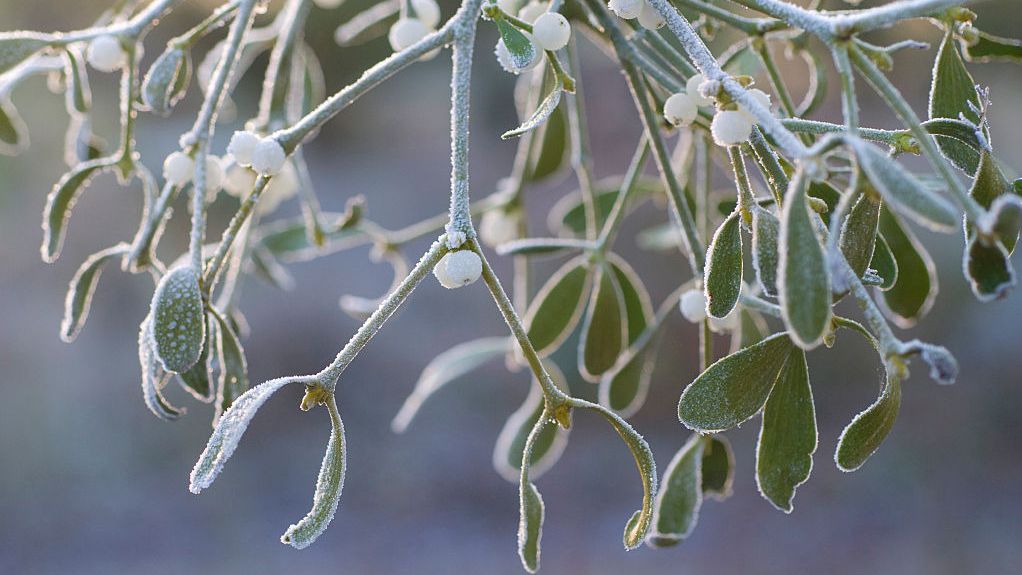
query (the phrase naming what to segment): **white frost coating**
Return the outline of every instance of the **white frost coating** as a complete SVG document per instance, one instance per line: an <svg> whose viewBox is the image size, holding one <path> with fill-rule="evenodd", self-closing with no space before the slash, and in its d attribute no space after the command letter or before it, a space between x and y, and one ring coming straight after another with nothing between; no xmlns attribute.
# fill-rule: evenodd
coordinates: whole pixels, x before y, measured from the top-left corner
<svg viewBox="0 0 1022 575"><path fill-rule="evenodd" d="M186 371L198 361L204 344L205 334L205 319L198 272L190 266L185 265L172 269L164 275L157 287L152 300L150 311L151 318L150 327L155 355L165 370L178 373Z"/></svg>
<svg viewBox="0 0 1022 575"><path fill-rule="evenodd" d="M252 152L252 168L258 173L262 175L275 175L279 173L285 164L286 156L284 149L276 140L271 137L267 137L261 139Z"/></svg>
<svg viewBox="0 0 1022 575"><path fill-rule="evenodd" d="M495 46L494 53L500 66L507 72L517 75L521 73L535 68L541 60L540 52L534 49L532 60L520 68L514 60L511 53L507 48L502 38L500 38ZM521 33L531 40L531 35L524 31Z"/></svg>
<svg viewBox="0 0 1022 575"><path fill-rule="evenodd" d="M695 100L686 93L681 92L670 95L665 102L663 108L663 114L665 119L674 126L688 126L694 121L698 114L698 108Z"/></svg>
<svg viewBox="0 0 1022 575"><path fill-rule="evenodd" d="M610 0L608 4L609 9L615 13L619 17L623 19L633 19L638 17L641 12L645 0Z"/></svg>
<svg viewBox="0 0 1022 575"><path fill-rule="evenodd" d="M260 141L260 137L253 132L243 131L235 131L227 147L227 154L231 156L238 165L246 167L252 165L252 157L256 147Z"/></svg>
<svg viewBox="0 0 1022 575"><path fill-rule="evenodd" d="M553 51L559 50L567 45L571 35L571 28L566 18L560 14L555 12L546 12L539 16L535 21L533 25L533 36L536 44L543 49Z"/></svg>
<svg viewBox="0 0 1022 575"><path fill-rule="evenodd" d="M206 446L191 472L189 490L196 495L211 485L235 450L241 438L255 414L270 396L288 383L305 383L311 381L308 377L287 376L264 382L241 395L221 417Z"/></svg>
<svg viewBox="0 0 1022 575"><path fill-rule="evenodd" d="M187 411L183 408L176 408L168 403L161 395L160 390L171 376L162 369L154 355L151 334L151 315L147 315L140 325L138 343L139 360L141 369L141 384L144 402L148 409L159 418L168 421L175 420Z"/></svg>
<svg viewBox="0 0 1022 575"><path fill-rule="evenodd" d="M167 156L163 165L163 175L166 181L176 186L181 187L188 183L193 178L195 166L193 159L186 154L180 151L176 151Z"/></svg>
<svg viewBox="0 0 1022 575"><path fill-rule="evenodd" d="M330 412L332 428L327 447L318 477L312 508L308 514L296 524L291 525L281 537L281 542L290 545L296 549L304 549L314 542L328 527L337 509L344 482L346 466L346 456L344 428L332 396L327 407Z"/></svg>
<svg viewBox="0 0 1022 575"><path fill-rule="evenodd" d="M118 70L124 65L127 59L127 55L124 51L119 41L115 36L109 35L104 35L93 39L89 44L87 51L87 60L90 65L98 71L110 73Z"/></svg>
<svg viewBox="0 0 1022 575"><path fill-rule="evenodd" d="M441 284L448 289L456 289L471 284L478 280L482 272L482 265L481 260L475 252L468 250L459 250L445 255L434 268L433 273Z"/></svg>

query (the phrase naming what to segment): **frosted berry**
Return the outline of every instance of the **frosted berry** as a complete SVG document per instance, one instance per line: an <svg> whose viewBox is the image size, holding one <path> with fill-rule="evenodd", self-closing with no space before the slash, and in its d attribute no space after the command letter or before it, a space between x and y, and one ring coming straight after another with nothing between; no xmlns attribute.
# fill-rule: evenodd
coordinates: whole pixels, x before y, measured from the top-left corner
<svg viewBox="0 0 1022 575"><path fill-rule="evenodd" d="M481 217L479 227L479 238L485 245L492 247L515 240L519 237L519 219L517 215L500 210L492 210L487 212Z"/></svg>
<svg viewBox="0 0 1022 575"><path fill-rule="evenodd" d="M547 3L533 0L529 2L518 11L517 17L523 21L532 24L542 15L547 12Z"/></svg>
<svg viewBox="0 0 1022 575"><path fill-rule="evenodd" d="M706 299L702 289L690 289L681 296L679 304L680 310L684 318L692 323L697 323L706 318Z"/></svg>
<svg viewBox="0 0 1022 575"><path fill-rule="evenodd" d="M432 31L423 21L416 18L401 18L392 25L389 31L388 36L389 43L395 52L403 50L413 45L428 35Z"/></svg>
<svg viewBox="0 0 1022 575"><path fill-rule="evenodd" d="M252 163L252 156L254 151L260 140L259 136L252 132L244 131L236 131L232 136L227 148L227 152L239 166L250 166Z"/></svg>
<svg viewBox="0 0 1022 575"><path fill-rule="evenodd" d="M771 100L768 94L761 90L753 88L753 89L748 90L748 94L756 101L769 110L771 106ZM744 107L740 105L739 110L753 123L758 123L757 117Z"/></svg>
<svg viewBox="0 0 1022 575"><path fill-rule="evenodd" d="M607 7L622 19L633 19L638 17L642 10L645 0L610 0Z"/></svg>
<svg viewBox="0 0 1022 575"><path fill-rule="evenodd" d="M109 35L104 35L96 38L91 41L87 50L87 61L94 68L102 72L113 72L121 68L126 63L126 55L119 41L116 37Z"/></svg>
<svg viewBox="0 0 1022 575"><path fill-rule="evenodd" d="M707 106L712 104L712 100L703 96L699 90L700 85L704 83L706 78L701 74L694 74L686 83L686 91L695 102L697 106Z"/></svg>
<svg viewBox="0 0 1022 575"><path fill-rule="evenodd" d="M683 92L673 94L665 101L663 109L663 115L668 122L675 126L688 126L694 121L698 114L698 109L696 103L688 94Z"/></svg>
<svg viewBox="0 0 1022 575"><path fill-rule="evenodd" d="M429 28L434 28L439 24L441 16L440 8L435 0L411 0L411 4L417 18Z"/></svg>
<svg viewBox="0 0 1022 575"><path fill-rule="evenodd" d="M281 203L295 196L299 188L300 182L297 171L291 162L285 162L279 173L271 180L262 194L258 204L258 213L267 214L276 210Z"/></svg>
<svg viewBox="0 0 1022 575"><path fill-rule="evenodd" d="M714 141L719 145L724 147L737 145L748 140L751 135L753 124L745 113L735 110L718 111L715 115L711 124L711 131Z"/></svg>
<svg viewBox="0 0 1022 575"><path fill-rule="evenodd" d="M283 167L286 159L286 155L281 145L274 139L270 137L266 137L261 139L254 149L251 156L252 167L258 174L265 175L275 175L279 173Z"/></svg>
<svg viewBox="0 0 1022 575"><path fill-rule="evenodd" d="M205 185L207 202L213 200L224 185L225 179L225 173L222 165L222 161L218 156L207 155L205 162Z"/></svg>
<svg viewBox="0 0 1022 575"><path fill-rule="evenodd" d="M648 2L644 2L641 10L638 16L638 23L644 28L650 30L657 30L664 26L665 20L661 14Z"/></svg>
<svg viewBox="0 0 1022 575"><path fill-rule="evenodd" d="M533 36L537 45L544 50L556 51L566 46L571 34L571 28L566 18L560 14L555 12L546 12L538 17L533 24Z"/></svg>
<svg viewBox="0 0 1022 575"><path fill-rule="evenodd" d="M193 159L181 151L177 151L167 156L164 162L163 169L163 175L166 181L175 186L183 186L189 182L193 177L195 165Z"/></svg>
<svg viewBox="0 0 1022 575"><path fill-rule="evenodd" d="M225 178L223 184L223 188L227 193L240 199L246 197L254 188L256 178L256 174L248 168L237 164L233 164L227 169Z"/></svg>
<svg viewBox="0 0 1022 575"><path fill-rule="evenodd" d="M477 254L469 250L459 250L445 255L435 266L433 273L444 288L453 289L468 285L478 280L481 275L482 269L481 260Z"/></svg>

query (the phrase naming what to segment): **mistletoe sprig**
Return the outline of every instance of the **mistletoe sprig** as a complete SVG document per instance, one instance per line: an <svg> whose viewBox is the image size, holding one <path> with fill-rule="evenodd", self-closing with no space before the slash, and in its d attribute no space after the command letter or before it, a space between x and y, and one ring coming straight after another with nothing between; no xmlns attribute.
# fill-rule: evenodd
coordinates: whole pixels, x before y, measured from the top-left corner
<svg viewBox="0 0 1022 575"><path fill-rule="evenodd" d="M909 225L964 234L963 272L979 300L1002 299L1017 283L1010 257L1022 228L1022 180L1011 180L995 157L987 112L992 96L973 81L965 62L1022 59L1022 43L973 28L977 16L960 0L899 0L877 8L824 11L820 0L803 7L781 0L732 0L752 12L701 0L528 0L465 0L447 21L434 0L386 0L340 24L335 38L342 46L386 35L394 52L335 94L325 95L318 59L303 37L309 14L339 7L338 0L286 0L271 19L262 0L229 0L170 42L144 75L138 67L143 38L179 0L119 1L88 29L63 33L15 32L0 34L0 152L23 152L28 137L10 96L22 80L43 73L66 97L69 123L65 157L71 169L55 184L44 209L42 259L58 259L73 208L94 176L106 171L142 181L142 221L135 235L87 258L70 283L61 335L70 342L83 328L102 270L116 260L129 273L149 273L156 283L151 308L138 330L143 399L155 416L172 421L185 413L164 395L171 380L213 409L214 432L191 473L190 489L197 493L211 486L263 402L290 383L304 387L301 410L325 407L332 425L310 512L280 538L299 549L321 536L336 512L346 470L346 442L335 389L346 368L431 272L443 287L456 290L482 278L509 330L446 350L429 363L392 425L402 433L431 396L484 363L503 357L511 371L529 369L530 391L498 437L492 460L499 473L520 486L519 555L527 571L538 570L545 505L535 482L565 450L574 413L596 413L615 429L633 456L644 491L639 508L624 524L625 548L672 546L691 534L705 498L727 499L737 465L724 432L761 415L755 474L761 494L775 507L791 513L796 489L810 477L818 440L808 352L832 347L847 330L868 340L883 370L878 397L843 429L834 458L840 470L854 471L876 452L896 421L910 360L921 358L937 383L954 383L959 366L943 346L899 338L890 324L907 329L934 305L938 279L931 259ZM352 197L344 213L323 213L301 152L330 119L394 74L449 47L452 58L450 206L448 212L394 230L368 219L366 198ZM393 268L395 281L384 297L343 296L340 307L365 321L329 365L311 375L277 378L250 388L242 342L247 330L236 293L243 282L255 276L286 289L294 282L284 264L365 245ZM500 35L494 52L500 66L518 77L514 98L522 123L501 136L520 139L512 172L488 198L470 201L468 164L471 75L480 21ZM626 174L605 180L594 179L575 31L581 32L621 67L643 131ZM653 453L627 420L643 406L657 361L661 327L678 315L699 327L701 375L679 389L678 421L694 432L658 476ZM636 206L661 197L669 223L639 235L642 246L679 253L692 275L655 307L639 273L614 249L621 224ZM899 50L929 48L913 38L878 47L863 36L920 17L942 29L925 121L912 109L888 76ZM195 77L203 98L193 126L163 163L163 185L149 173L133 138L140 112L169 115ZM220 157L212 149L213 132L240 78L263 52L270 53L258 108ZM120 73L121 141L111 153L92 132L89 70ZM550 235L526 230L526 191L570 165L579 186L550 212ZM157 251L174 202L188 194L192 225L188 250L165 264ZM858 78L881 96L903 125L892 129L865 127L858 122ZM811 82L801 101L791 92L771 53L777 45L805 61ZM827 61L837 69L843 121L832 123L810 117L827 95ZM218 241L206 242L207 210L216 201L236 201L235 212ZM510 296L491 269L484 245L515 262ZM540 256L561 257L562 266L534 290L531 261ZM914 175L897 161L900 154L923 154L937 178ZM579 333L575 365L557 364L551 355ZM297 195L303 215L269 221L278 205ZM862 322L835 314L834 305L847 297L859 304ZM402 253L409 243L437 236L413 266ZM715 57L704 40L731 31L736 41ZM730 172L727 198L713 192L716 163ZM595 390L569 389L564 372L574 368ZM227 32L199 61L194 56L200 39ZM760 64L758 77L733 72L746 55ZM714 350L715 333L731 338L726 354ZM651 158L660 178L643 176Z"/></svg>

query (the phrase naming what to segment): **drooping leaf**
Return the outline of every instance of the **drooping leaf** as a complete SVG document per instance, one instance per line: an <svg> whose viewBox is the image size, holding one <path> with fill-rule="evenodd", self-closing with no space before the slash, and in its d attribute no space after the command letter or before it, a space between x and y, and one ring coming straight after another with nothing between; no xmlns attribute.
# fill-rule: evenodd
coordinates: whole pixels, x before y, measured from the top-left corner
<svg viewBox="0 0 1022 575"><path fill-rule="evenodd" d="M563 91L561 85L557 83L536 109L532 116L516 128L505 132L501 136L502 139L507 139L518 136L535 129L544 124L557 108L560 102Z"/></svg>
<svg viewBox="0 0 1022 575"><path fill-rule="evenodd" d="M970 190L970 196L985 208L989 209L995 200L1002 195L1012 193L1012 187L997 164L989 150L984 149L981 153L976 175ZM1009 253L1013 250L1018 238L1018 232L1016 231L999 238ZM967 226L967 230L972 227Z"/></svg>
<svg viewBox="0 0 1022 575"><path fill-rule="evenodd" d="M741 231L741 211L735 210L721 225L715 232L707 252L705 270L704 290L707 302L707 310L710 316L720 318L727 316L737 304L741 291L743 272L743 257Z"/></svg>
<svg viewBox="0 0 1022 575"><path fill-rule="evenodd" d="M592 281L584 258L580 257L569 261L550 277L534 298L525 317L527 333L538 354L545 357L558 348L568 336L577 324L587 301Z"/></svg>
<svg viewBox="0 0 1022 575"><path fill-rule="evenodd" d="M804 175L796 175L785 197L779 234L779 301L785 323L788 327L793 341L803 349L811 349L821 342L829 327L832 301L829 272L824 251L817 233L813 215L807 203Z"/></svg>
<svg viewBox="0 0 1022 575"><path fill-rule="evenodd" d="M860 166L870 182L883 199L888 208L904 216L909 217L917 223L935 231L951 231L959 225L960 217L958 210L948 201L927 187L897 162L882 152L877 147L862 141L856 141L855 150Z"/></svg>
<svg viewBox="0 0 1022 575"><path fill-rule="evenodd" d="M4 73L50 45L53 39L48 35L31 32L9 32L0 34L0 74Z"/></svg>
<svg viewBox="0 0 1022 575"><path fill-rule="evenodd" d="M871 406L857 415L841 434L835 456L835 460L839 469L847 472L856 470L876 451L893 426L900 408L901 396L901 383L899 378L888 370L880 396Z"/></svg>
<svg viewBox="0 0 1022 575"><path fill-rule="evenodd" d="M70 282L65 300L65 310L61 328L61 338L65 341L70 343L75 339L87 320L93 296L104 266L109 261L123 255L128 248L127 244L122 243L95 253L88 257L79 268Z"/></svg>
<svg viewBox="0 0 1022 575"><path fill-rule="evenodd" d="M812 467L812 456L817 446L817 431L814 405L804 351L795 348L790 354L765 405L757 452L757 483L763 496L775 506L788 514L793 510L792 501L798 486L808 480Z"/></svg>
<svg viewBox="0 0 1022 575"><path fill-rule="evenodd" d="M1003 245L997 241L987 243L974 234L968 241L964 255L963 267L973 292L978 300L986 302L1001 299L1008 295L1016 283L1016 275L1010 261L1010 255Z"/></svg>
<svg viewBox="0 0 1022 575"><path fill-rule="evenodd" d="M642 350L635 353L628 351L621 356L615 366L601 377L599 391L600 403L624 417L629 417L637 411L645 401L651 378L655 357L650 344ZM628 329L628 346L634 345L653 318L653 311L649 296L640 278L624 260L612 254L610 258L610 263L620 286L624 300Z"/></svg>
<svg viewBox="0 0 1022 575"><path fill-rule="evenodd" d="M778 294L777 283L778 279L777 272L779 262L778 247L778 242L780 230L780 221L773 213L764 208L756 207L753 211L753 245L752 249L753 259L753 265L760 285L765 295L774 296Z"/></svg>
<svg viewBox="0 0 1022 575"><path fill-rule="evenodd" d="M873 256L869 267L878 274L882 281L877 287L883 291L888 291L896 284L898 277L898 265L883 235L877 234L876 239Z"/></svg>
<svg viewBox="0 0 1022 575"><path fill-rule="evenodd" d="M695 432L675 455L665 470L654 507L654 516L651 533L647 536L647 544L653 547L666 547L675 545L688 536L695 527L703 498L703 485L702 467L705 450L710 439Z"/></svg>
<svg viewBox="0 0 1022 575"><path fill-rule="evenodd" d="M159 418L168 421L173 421L185 413L185 408L177 408L170 404L161 394L161 390L167 383L171 375L165 372L155 358L150 326L151 316L147 316L141 324L138 342L138 349L141 372L141 384L144 402L149 410Z"/></svg>
<svg viewBox="0 0 1022 575"><path fill-rule="evenodd" d="M43 224L44 238L41 250L42 259L50 264L59 257L66 231L66 226L72 210L82 190L87 186L88 180L98 172L112 165L115 161L110 158L102 158L81 163L68 172L55 184L53 189L48 196L43 215Z"/></svg>
<svg viewBox="0 0 1022 575"><path fill-rule="evenodd" d="M679 420L693 431L706 432L718 432L733 428L757 414L763 408L780 371L790 353L795 349L793 343L785 331L773 335L756 344L720 359L689 384L682 394L679 403Z"/></svg>
<svg viewBox="0 0 1022 575"><path fill-rule="evenodd" d="M153 337L155 354L165 370L177 373L186 371L197 362L204 346L205 334L205 323L204 306L199 281L199 274L192 266L183 265L168 271L161 279L154 294L151 305L152 324L151 328Z"/></svg>
<svg viewBox="0 0 1022 575"><path fill-rule="evenodd" d="M864 190L853 206L842 226L839 244L842 253L857 277L862 277L874 256L877 231L879 223L880 203L868 190Z"/></svg>
<svg viewBox="0 0 1022 575"><path fill-rule="evenodd" d="M886 207L881 210L880 230L897 266L897 281L893 287L883 293L882 307L890 319L903 328L911 327L915 322L929 311L938 291L937 277L933 261L922 245Z"/></svg>
<svg viewBox="0 0 1022 575"><path fill-rule="evenodd" d="M709 438L703 452L702 463L702 490L704 497L709 497L721 501L729 497L732 493L732 486L734 475L735 461L733 452L730 443L724 435L716 435Z"/></svg>
<svg viewBox="0 0 1022 575"><path fill-rule="evenodd" d="M343 423L338 413L333 394L326 405L330 415L332 427L326 450L317 481L312 508L306 516L296 524L291 525L281 537L281 542L298 549L304 549L314 542L327 528L336 512L344 481L346 462L345 437Z"/></svg>
<svg viewBox="0 0 1022 575"><path fill-rule="evenodd" d="M538 382L533 377L529 393L524 402L508 419L498 437L493 454L493 463L499 474L509 481L514 482L519 481L526 442L528 435L538 422L544 410L544 395ZM554 425L545 425L535 438L530 457L529 472L531 478L535 480L552 467L560 457L566 447L570 430ZM544 366L556 386L567 393L568 387L563 374L553 361L545 361Z"/></svg>
<svg viewBox="0 0 1022 575"><path fill-rule="evenodd" d="M965 66L951 32L947 32L937 54L932 74L932 81L929 99L929 117L958 119L962 117L974 124L980 122L976 111L981 105L975 86L975 81ZM936 140L943 154L958 167L965 168L970 175L974 173L975 166L970 164L971 150L958 141L942 136L936 136Z"/></svg>
<svg viewBox="0 0 1022 575"><path fill-rule="evenodd" d="M582 325L578 351L578 359L579 371L586 380L599 383L599 377L613 367L624 348L628 339L628 327L625 312L625 304L620 285L608 265L598 265L595 272L594 286Z"/></svg>
<svg viewBox="0 0 1022 575"><path fill-rule="evenodd" d="M163 116L168 115L173 107L186 93L191 75L191 62L189 53L178 47L173 46L166 49L151 66L142 83L141 90L141 97L143 102L153 113Z"/></svg>
<svg viewBox="0 0 1022 575"><path fill-rule="evenodd" d="M396 433L403 433L414 418L425 401L449 383L471 372L489 361L503 356L509 348L510 342L507 337L489 337L462 343L437 356L424 368L417 381L413 390L391 422L391 428Z"/></svg>
<svg viewBox="0 0 1022 575"><path fill-rule="evenodd" d="M971 62L979 62L1002 61L1017 62L1022 61L1022 41L1015 39L995 36L979 30L975 30L977 34L977 40L973 43L962 41L962 45L965 58Z"/></svg>
<svg viewBox="0 0 1022 575"><path fill-rule="evenodd" d="M539 570L540 549L544 516L544 503L538 490L531 482L525 481L520 484L520 520L518 534L518 552L525 570L530 573L535 573Z"/></svg>

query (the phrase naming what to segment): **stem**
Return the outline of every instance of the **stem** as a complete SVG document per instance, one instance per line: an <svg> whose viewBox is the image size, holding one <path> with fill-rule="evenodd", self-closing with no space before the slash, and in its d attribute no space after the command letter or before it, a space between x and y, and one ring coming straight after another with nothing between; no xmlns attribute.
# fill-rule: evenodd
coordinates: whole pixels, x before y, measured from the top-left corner
<svg viewBox="0 0 1022 575"><path fill-rule="evenodd" d="M573 97L566 98L567 113L571 136L572 155L571 162L579 184L582 198L585 218L586 238L591 239L597 234L596 208L592 180L592 159L589 144L589 136L587 122L583 112L584 98L580 73L580 67L573 39L568 45L569 60L572 74L575 78L575 93Z"/></svg>
<svg viewBox="0 0 1022 575"><path fill-rule="evenodd" d="M467 0L462 9L467 14L471 13L472 17L456 28L452 53L451 108L450 118L451 126L451 181L449 221L446 228L448 247L455 248L465 240L475 236L470 212L469 181L469 126L471 70L478 12L482 0Z"/></svg>
<svg viewBox="0 0 1022 575"><path fill-rule="evenodd" d="M859 120L855 89L854 76L849 58L849 43L842 43L832 46L832 53L834 61L841 83L841 96L843 116L848 134L854 136L858 135L859 129Z"/></svg>
<svg viewBox="0 0 1022 575"><path fill-rule="evenodd" d="M270 181L268 176L260 176L257 180L253 190L241 204L223 233L213 256L205 267L202 284L207 295L211 292L220 271L233 242L242 226L252 212L256 203Z"/></svg>
<svg viewBox="0 0 1022 575"><path fill-rule="evenodd" d="M643 168L648 157L649 148L649 139L642 136L620 186L615 203L610 212L593 249L601 253L605 252L613 240L613 236L624 216L628 201L635 190Z"/></svg>

